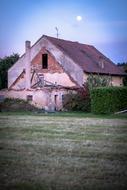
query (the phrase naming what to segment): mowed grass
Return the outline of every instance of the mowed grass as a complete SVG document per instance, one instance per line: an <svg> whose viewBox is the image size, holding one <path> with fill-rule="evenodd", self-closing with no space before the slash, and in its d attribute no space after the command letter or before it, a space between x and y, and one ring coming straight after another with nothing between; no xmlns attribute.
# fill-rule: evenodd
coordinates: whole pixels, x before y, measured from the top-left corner
<svg viewBox="0 0 127 190"><path fill-rule="evenodd" d="M69 117L52 115L52 117L48 115L44 116L45 115L15 115L14 113L11 115L1 114L0 117L0 190L68 190L94 190L127 189L127 119L111 119L80 117Z"/></svg>

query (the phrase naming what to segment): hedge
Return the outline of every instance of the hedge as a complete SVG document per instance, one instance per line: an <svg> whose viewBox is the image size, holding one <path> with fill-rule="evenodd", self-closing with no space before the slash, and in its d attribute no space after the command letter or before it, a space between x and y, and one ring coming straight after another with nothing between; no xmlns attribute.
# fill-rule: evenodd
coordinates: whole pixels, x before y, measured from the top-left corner
<svg viewBox="0 0 127 190"><path fill-rule="evenodd" d="M101 113L112 113L123 110L127 109L127 87L98 87L100 88L95 88L91 90L90 94L91 100L91 112L94 113L98 114Z"/></svg>

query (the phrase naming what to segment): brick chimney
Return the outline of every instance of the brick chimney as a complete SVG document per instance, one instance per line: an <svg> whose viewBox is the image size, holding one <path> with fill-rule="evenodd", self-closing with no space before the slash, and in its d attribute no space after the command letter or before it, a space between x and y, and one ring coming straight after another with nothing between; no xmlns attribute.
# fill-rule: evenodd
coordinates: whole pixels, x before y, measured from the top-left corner
<svg viewBox="0 0 127 190"><path fill-rule="evenodd" d="M26 61L25 65L26 75L26 89L30 89L31 85L30 83L31 77L31 54L30 50L31 46L31 42L30 41L26 41L25 44L25 53Z"/></svg>
<svg viewBox="0 0 127 190"><path fill-rule="evenodd" d="M31 45L31 42L30 41L26 41L25 44L25 52L30 49Z"/></svg>

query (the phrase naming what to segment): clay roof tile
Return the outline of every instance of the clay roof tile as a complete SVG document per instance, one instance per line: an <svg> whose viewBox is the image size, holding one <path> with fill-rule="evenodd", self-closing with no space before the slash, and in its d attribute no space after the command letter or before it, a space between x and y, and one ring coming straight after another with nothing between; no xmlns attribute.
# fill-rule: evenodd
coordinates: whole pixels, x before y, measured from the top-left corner
<svg viewBox="0 0 127 190"><path fill-rule="evenodd" d="M105 56L93 46L79 43L78 42L74 42L61 39L55 38L48 36L44 36L52 43L61 51L66 55L68 56L77 64L85 71L83 72L91 73L95 73L113 75L125 75L125 73L116 65L108 58Z"/></svg>

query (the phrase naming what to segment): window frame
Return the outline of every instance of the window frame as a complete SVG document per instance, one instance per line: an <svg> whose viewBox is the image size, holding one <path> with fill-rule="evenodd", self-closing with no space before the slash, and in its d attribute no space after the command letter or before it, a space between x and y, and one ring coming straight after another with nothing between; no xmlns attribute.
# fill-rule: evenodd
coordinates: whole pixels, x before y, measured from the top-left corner
<svg viewBox="0 0 127 190"><path fill-rule="evenodd" d="M46 53L42 54L42 69L48 69L48 55L49 54Z"/></svg>

